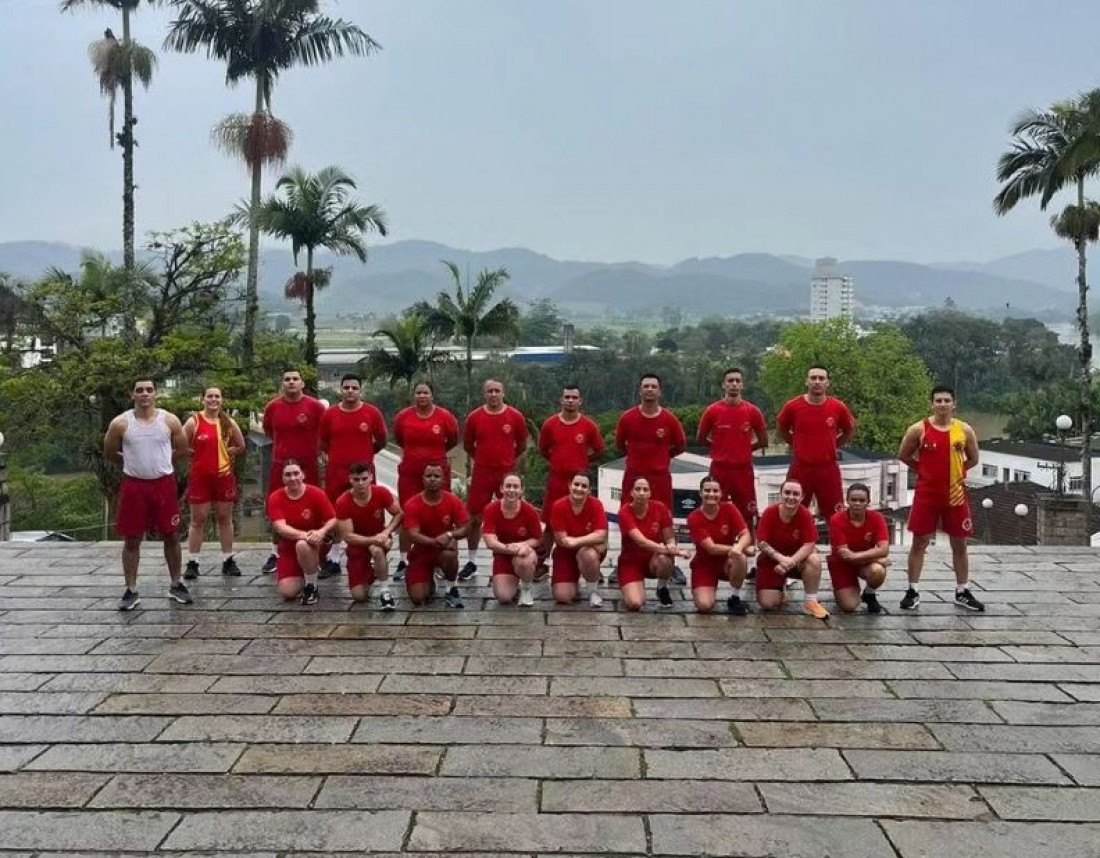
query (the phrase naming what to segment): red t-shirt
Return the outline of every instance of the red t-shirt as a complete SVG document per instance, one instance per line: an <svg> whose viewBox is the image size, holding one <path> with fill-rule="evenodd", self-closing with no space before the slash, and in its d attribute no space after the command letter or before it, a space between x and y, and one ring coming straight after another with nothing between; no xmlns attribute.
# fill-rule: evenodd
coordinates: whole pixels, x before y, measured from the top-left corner
<svg viewBox="0 0 1100 858"><path fill-rule="evenodd" d="M710 405L704 412L699 422L698 437L701 443L710 443L711 457L714 462L730 465L742 465L751 464L754 444L758 433L766 437L766 423L762 413L758 407L747 401L734 405L722 400Z"/></svg>
<svg viewBox="0 0 1100 858"><path fill-rule="evenodd" d="M335 516L335 511L325 492L318 487L306 484L305 491L301 497L295 500L288 495L285 487L278 489L270 494L267 501L267 517L272 522L283 520L288 526L301 531L317 530Z"/></svg>
<svg viewBox="0 0 1100 858"><path fill-rule="evenodd" d="M850 519L847 509L834 514L829 521L829 530L832 555L836 556L840 547L845 546L855 552L862 552L875 547L880 541L889 543L889 533L886 521L882 514L874 510L867 510L863 525L857 525Z"/></svg>
<svg viewBox="0 0 1100 858"><path fill-rule="evenodd" d="M402 448L404 461L423 463L432 462L442 463L447 457L447 451L457 444L459 436L458 423L453 414L443 407L435 406L428 417L420 417L414 407L408 407L399 412L394 421L394 437L397 444Z"/></svg>
<svg viewBox="0 0 1100 858"><path fill-rule="evenodd" d="M734 545L740 533L747 528L743 516L732 502L720 502L715 519L707 518L701 506L688 515L687 523L693 543L701 550L702 541L709 537L716 545ZM722 559L715 555L715 559Z"/></svg>
<svg viewBox="0 0 1100 858"><path fill-rule="evenodd" d="M767 542L777 551L785 555L792 555L807 543L816 543L818 534L813 516L806 507L800 506L792 521L784 522L780 515L780 506L776 504L767 508L761 517L757 530L758 541Z"/></svg>
<svg viewBox="0 0 1100 858"><path fill-rule="evenodd" d="M232 472L232 463L228 451L228 444L231 439L224 436L219 420L209 421L201 412L194 416L195 429L191 443L192 453L190 473L194 476L226 475Z"/></svg>
<svg viewBox="0 0 1100 858"><path fill-rule="evenodd" d="M522 501L518 513L511 519L504 515L501 501L497 500L489 504L484 511L483 533L496 535L499 540L505 544L521 542L540 537L543 532L539 512L533 505L526 501Z"/></svg>
<svg viewBox="0 0 1100 858"><path fill-rule="evenodd" d="M516 408L506 405L503 411L494 415L482 407L475 409L467 416L464 431L464 449L472 457L474 466L502 470L512 469L517 458L526 450L528 434L525 418Z"/></svg>
<svg viewBox="0 0 1100 858"><path fill-rule="evenodd" d="M835 462L837 457L837 439L840 434L849 432L855 428L855 420L847 406L838 399L829 396L821 403L816 405L809 403L803 395L790 400L784 405L777 418L777 426L783 433L793 432L792 453L796 461L811 465Z"/></svg>
<svg viewBox="0 0 1100 858"><path fill-rule="evenodd" d="M380 449L386 444L387 432L384 418L377 406L363 402L356 410L348 411L336 404L325 411L319 429L321 449L328 453L330 463L345 465L360 463L373 463L376 449Z"/></svg>
<svg viewBox="0 0 1100 858"><path fill-rule="evenodd" d="M266 405L262 420L263 431L272 441L272 461L277 464L293 459L306 463L315 463L319 450L319 427L327 406L319 400L309 396L303 396L299 401L292 402L283 397L277 397Z"/></svg>
<svg viewBox="0 0 1100 858"><path fill-rule="evenodd" d="M634 471L651 472L668 470L671 458L686 449L686 436L682 425L676 416L663 407L656 416L648 417L636 406L623 413L616 426L616 447L625 451L627 468Z"/></svg>
<svg viewBox="0 0 1100 858"><path fill-rule="evenodd" d="M335 504L335 514L339 520L352 520L354 534L371 537L381 532L385 527L385 513L394 506L394 497L390 490L383 486L373 485L371 489L371 495L366 504L360 505L349 490L340 495Z"/></svg>
<svg viewBox="0 0 1100 858"><path fill-rule="evenodd" d="M569 497L559 498L552 506L550 516L551 530L569 537L582 537L600 530L608 530L608 521L603 505L596 497L588 496L579 514L574 512Z"/></svg>
<svg viewBox="0 0 1100 858"><path fill-rule="evenodd" d="M414 496L404 506L403 526L409 531L416 530L424 536L436 537L468 522L468 514L465 506L459 498L450 492L443 491L441 501L435 505L427 503L422 493Z"/></svg>
<svg viewBox="0 0 1100 858"><path fill-rule="evenodd" d="M624 560L647 561L651 554L648 550L638 545L629 535L630 531L637 529L649 540L664 544L662 533L665 529L673 527L672 517L667 507L659 501L650 500L645 516L639 518L628 503L621 506L619 512L619 525L622 536L621 554Z"/></svg>
<svg viewBox="0 0 1100 858"><path fill-rule="evenodd" d="M597 425L590 417L582 415L572 423L567 423L561 419L560 414L556 414L544 421L539 434L539 452L549 462L549 471L569 476L588 470L591 455L600 455L606 447Z"/></svg>

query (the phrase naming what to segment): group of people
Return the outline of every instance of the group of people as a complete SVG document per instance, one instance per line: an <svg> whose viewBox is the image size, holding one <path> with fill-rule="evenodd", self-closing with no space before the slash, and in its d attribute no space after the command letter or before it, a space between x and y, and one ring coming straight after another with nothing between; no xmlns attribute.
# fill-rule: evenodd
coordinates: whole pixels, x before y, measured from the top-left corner
<svg viewBox="0 0 1100 858"><path fill-rule="evenodd" d="M306 394L299 370L283 372L281 394L266 405L262 423L273 450L266 507L275 545L262 571L275 574L277 590L285 599L316 603L319 579L340 574L345 563L351 597L394 610L388 558L396 542L400 556L393 575L414 605L425 605L441 587L447 607L464 607L458 584L477 576L476 552L482 543L492 554L491 589L499 603L531 606L535 581L548 574L554 600L565 605L583 597L583 583L592 607L601 607L601 570L609 551L609 514L592 490L589 469L605 450L599 427L581 412L581 390L566 384L558 412L543 422L537 446L549 467L542 510L525 500L521 464L530 439L525 416L505 401L505 385L491 378L483 384L484 403L469 413L461 430L455 415L434 402L434 388L426 381L413 387L413 403L394 417L392 440L401 451L395 491L377 482L373 459L391 440L383 414L362 398L362 380L352 373L341 379L339 402L331 406ZM766 611L783 607L790 579L802 579L805 612L824 620L830 615L818 596L822 573L827 567L838 608L880 613L877 595L890 566L888 529L884 516L870 508L872 490L860 482L843 489L837 451L853 437L857 424L848 406L830 394L827 368L810 367L804 394L787 401L777 416L776 433L791 446L791 462L778 502L758 511L753 456L768 446L768 429L762 411L744 398L744 372L734 367L723 374L723 397L703 411L696 440L710 449L712 467L699 486L699 505L686 517L693 552L680 546L673 523L672 459L687 448L686 434L678 418L662 405L660 376L648 372L639 379L639 404L620 415L614 444L626 456L618 519L622 542L614 572L624 609L639 612L647 602L646 579L655 579L658 606L670 608L679 559L690 559L691 591L697 611L714 610L720 582L728 583L727 611L737 616L749 613L742 588L754 574L757 606ZM224 410L221 390L206 389L201 410L184 422L155 406L156 386L146 378L133 386L133 408L112 421L105 440L106 457L121 460L124 474L118 515L126 588L119 607L127 611L138 605L137 570L141 539L149 531L161 534L175 601L192 602L185 580L200 575L199 554L210 510L216 515L224 576L241 575L233 554L232 508L238 493L232 462L244 451L244 438ZM952 389L938 386L932 394L932 416L908 428L898 457L919 475L910 521L909 586L900 608L915 610L925 549L938 528L950 538L960 607L985 610L969 589L966 541L973 531L964 476L978 461L977 441L971 426L955 418ZM174 463L190 456L186 498L192 509L185 567L182 563ZM472 464L465 501L451 492L449 453L461 443ZM828 525L830 549L825 563L817 549L818 526L809 508L813 502Z"/></svg>

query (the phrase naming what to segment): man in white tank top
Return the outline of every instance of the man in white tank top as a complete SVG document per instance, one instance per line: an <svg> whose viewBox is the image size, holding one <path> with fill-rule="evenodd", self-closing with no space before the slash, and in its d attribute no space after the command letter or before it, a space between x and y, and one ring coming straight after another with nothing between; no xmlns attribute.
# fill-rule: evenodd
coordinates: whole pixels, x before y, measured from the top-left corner
<svg viewBox="0 0 1100 858"><path fill-rule="evenodd" d="M140 602L137 585L141 545L146 533L152 532L160 535L171 581L168 596L181 604L191 604L192 598L181 577L180 515L174 462L187 455L187 444L180 420L174 415L155 406L156 388L152 379L142 379L135 382L132 393L133 408L114 418L108 428L104 441L105 460L109 462L121 462L124 474L121 488L116 526L117 533L124 541L122 560L126 588L119 605L120 610L133 610Z"/></svg>

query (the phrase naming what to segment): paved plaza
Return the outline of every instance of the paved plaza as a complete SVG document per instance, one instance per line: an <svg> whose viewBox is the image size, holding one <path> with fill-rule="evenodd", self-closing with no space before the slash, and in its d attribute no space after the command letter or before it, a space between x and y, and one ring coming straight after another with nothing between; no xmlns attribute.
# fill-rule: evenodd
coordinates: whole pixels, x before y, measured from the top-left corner
<svg viewBox="0 0 1100 858"><path fill-rule="evenodd" d="M322 601L311 607L281 604L262 575L223 581L209 562L189 608L169 603L157 546L147 546L139 611L122 615L114 609L122 589L118 545L0 545L0 855L175 853L248 856L396 854L844 856L1009 856L1082 858L1100 855L1100 551L978 546L974 552L975 593L989 606L985 615L965 614L951 602L954 589L943 551L932 551L919 613L900 615L904 557L898 553L883 601L889 615L835 617L826 624L798 614L798 590L787 614L764 617L697 616L680 600L672 612L629 615L614 610L554 609L543 586L535 609L499 608L488 602L484 575L469 588L464 612L433 608L383 615L370 606L352 606L342 581L322 581ZM267 548L256 545L238 555L245 572L258 569Z"/></svg>

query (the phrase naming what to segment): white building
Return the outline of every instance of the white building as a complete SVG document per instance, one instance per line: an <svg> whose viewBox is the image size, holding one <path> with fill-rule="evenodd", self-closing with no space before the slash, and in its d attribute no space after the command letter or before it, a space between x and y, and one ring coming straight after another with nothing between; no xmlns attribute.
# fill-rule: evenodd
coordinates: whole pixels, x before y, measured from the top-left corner
<svg viewBox="0 0 1100 858"><path fill-rule="evenodd" d="M1079 446L1065 445L1042 441L1021 441L999 438L979 442L980 464L967 475L967 483L977 486L987 486L995 483L1032 482L1056 491L1060 468L1064 474L1065 492L1082 493L1081 451ZM1094 479L1100 474L1100 456L1094 456L1092 460Z"/></svg>
<svg viewBox="0 0 1100 858"><path fill-rule="evenodd" d="M842 274L838 268L836 259L826 257L817 259L810 286L810 319L815 322L840 317L851 319L853 315L854 293L854 282L852 277Z"/></svg>

